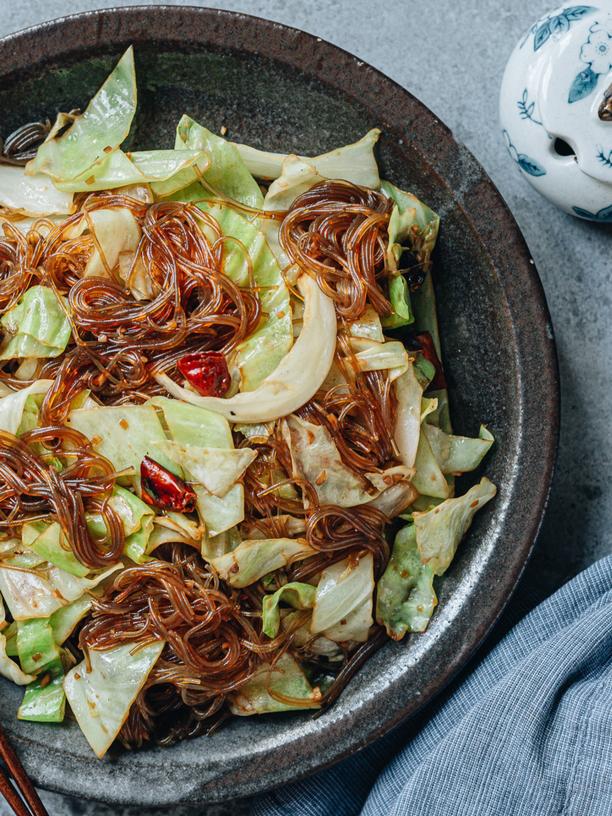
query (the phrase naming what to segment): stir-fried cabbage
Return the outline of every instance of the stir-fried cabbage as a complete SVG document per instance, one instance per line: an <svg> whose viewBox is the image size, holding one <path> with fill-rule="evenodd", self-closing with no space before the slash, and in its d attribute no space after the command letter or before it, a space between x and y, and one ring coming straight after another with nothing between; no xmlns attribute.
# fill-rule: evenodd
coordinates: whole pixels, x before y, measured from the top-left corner
<svg viewBox="0 0 612 816"><path fill-rule="evenodd" d="M219 198L228 198L250 207L262 207L263 197L259 187L242 160L235 146L204 128L185 115L177 126L176 147L185 149L195 147L202 150L208 158L207 166L199 165L197 175L194 170L181 173L169 183L154 186L156 193L163 197L170 195L177 200L194 202L214 218L225 236L232 240L227 241L224 263L225 272L239 285L248 285L248 266L244 254L246 250L252 266L254 281L260 289L260 297L264 316L255 332L242 343L236 351L234 363L240 376L240 391L250 391L256 388L276 367L291 346L292 338L289 294L276 259L264 237L265 224L259 224L251 217L219 202Z"/></svg>
<svg viewBox="0 0 612 816"><path fill-rule="evenodd" d="M2 164L0 168L0 208L10 211L11 215L23 215L35 218L45 217L53 215L68 215L73 209L73 195L59 190L48 176L40 174L30 176L26 174L24 168Z"/></svg>
<svg viewBox="0 0 612 816"><path fill-rule="evenodd" d="M478 438L472 438L447 434L442 429L424 422L423 429L433 454L443 474L454 474L472 471L478 467L494 442L494 437L485 427L481 425Z"/></svg>
<svg viewBox="0 0 612 816"><path fill-rule="evenodd" d="M124 188L148 184L158 184L175 185L182 174L200 162L206 161L202 151L182 150L159 150L124 153L120 150L116 150L74 179L66 180L59 180L55 182L58 189L67 193L86 193L114 188Z"/></svg>
<svg viewBox="0 0 612 816"><path fill-rule="evenodd" d="M244 488L241 483L237 483L222 497L217 496L198 485L193 485L197 496L197 509L200 517L205 526L208 536L217 536L222 533L233 528L244 520Z"/></svg>
<svg viewBox="0 0 612 816"><path fill-rule="evenodd" d="M0 347L0 360L8 360L18 358L46 358L59 356L65 349L71 335L70 323L67 317L68 305L65 299L46 286L39 285L29 288L14 306L4 313L0 319L3 335Z"/></svg>
<svg viewBox="0 0 612 816"><path fill-rule="evenodd" d="M163 423L167 427L170 439L179 444L199 445L209 448L229 449L233 447L231 429L226 419L215 412L178 400L160 396L152 398L148 404L159 410L163 417Z"/></svg>
<svg viewBox="0 0 612 816"><path fill-rule="evenodd" d="M375 128L371 130L356 142L337 148L315 157L293 157L311 165L321 177L331 179L343 179L359 185L378 188L380 184L377 162L373 151L381 131ZM257 149L248 145L236 144L241 157L247 167L255 177L268 180L273 180L282 175L286 160L291 157L287 154L274 153Z"/></svg>
<svg viewBox="0 0 612 816"><path fill-rule="evenodd" d="M249 171L236 146L200 125L188 116L184 115L177 126L176 143L177 148L196 150L201 151L207 159L206 164L198 167L199 172L191 171L191 178L187 172L182 175L183 187L187 187L194 181L204 181L205 196L221 196L241 203L249 207L260 208L263 202L263 196L257 183ZM158 195L168 195L167 187L160 185L153 188Z"/></svg>
<svg viewBox="0 0 612 816"><path fill-rule="evenodd" d="M117 470L133 476L140 473L140 465L144 456L151 456L165 467L173 469L173 461L163 453L162 447L167 439L153 404L138 405L103 406L72 410L67 423L90 439L95 450L111 461Z"/></svg>
<svg viewBox="0 0 612 816"><path fill-rule="evenodd" d="M53 564L65 571L78 577L85 577L90 569L78 560L70 548L58 522L52 522L45 527L28 546L45 561Z"/></svg>
<svg viewBox="0 0 612 816"><path fill-rule="evenodd" d="M60 652L54 637L53 631L48 620L34 619L18 623L16 640L19 659L23 670L34 675L39 679L27 687L23 700L18 712L18 719L42 722L60 722L64 719L65 705L65 697L62 685L64 673Z"/></svg>
<svg viewBox="0 0 612 816"><path fill-rule="evenodd" d="M279 538L245 540L235 550L220 557L211 559L211 563L222 579L235 587L245 587L254 583L268 573L273 572L287 565L304 559L314 554L314 550L301 539Z"/></svg>
<svg viewBox="0 0 612 816"><path fill-rule="evenodd" d="M128 253L133 256L140 240L140 230L137 220L130 210L125 208L99 209L89 214L83 225L89 227L95 238L95 246L84 272L84 277L105 277L114 278L113 273L119 262L120 256L124 253Z"/></svg>
<svg viewBox="0 0 612 816"><path fill-rule="evenodd" d="M267 636L272 638L276 636L279 630L281 617L279 607L281 600L296 609L311 609L314 605L315 600L316 588L308 583L292 582L283 586L272 594L265 596L262 603L262 630Z"/></svg>
<svg viewBox="0 0 612 816"><path fill-rule="evenodd" d="M380 131L373 129L359 141L311 158L265 151L228 141L186 115L178 122L173 149L128 151L137 98L133 51L129 48L83 112L59 113L48 137L26 168L0 166L0 216L8 244L16 243L18 282L12 302L0 317L0 424L6 460L13 445L17 464L25 442L39 463L6 475L9 492L2 509L12 524L0 537L0 675L26 687L18 717L40 722L61 722L67 700L88 741L100 758L118 736L147 680L181 690L199 684L196 674L185 685L181 664L215 661L214 677L200 679L204 695L209 680L220 693L208 695L215 715L248 715L319 707L334 675L375 632L373 616L394 640L426 629L437 603L433 579L446 571L476 511L496 494L487 478L456 499L454 476L477 469L495 440L483 425L477 439L452 434L444 375L430 348L442 359L430 266L440 218L414 195L380 179L374 150ZM121 561L102 570L80 561L63 525L67 511L101 548L123 528ZM307 211L292 235L305 252L299 263L292 263L280 243L281 225L297 198L317 185L330 215L309 223ZM364 208L340 202L348 183L365 186L390 199L371 219ZM172 724L159 714L156 693L146 694L153 725L142 719L142 741L158 737L160 724L183 732L183 709ZM398 532L387 564L382 539L397 516L410 523ZM342 275L357 276L348 248L357 249L364 276L346 289ZM47 431L36 438L30 432L56 422L88 439ZM396 416L391 438L381 439L377 429L383 416ZM162 468L140 485L145 456ZM347 456L347 444L363 457L372 450L371 469ZM367 294L361 310L352 290L365 282ZM410 340L384 331L410 325ZM76 632L86 657L75 667ZM93 455L107 459L115 473L109 476ZM77 509L69 505L62 489L76 492ZM380 402L368 396L379 388Z"/></svg>
<svg viewBox="0 0 612 816"><path fill-rule="evenodd" d="M423 423L419 439L415 463L415 474L412 483L419 493L437 498L444 499L450 495L450 486L443 473L433 453L427 436L424 431L425 423Z"/></svg>
<svg viewBox="0 0 612 816"><path fill-rule="evenodd" d="M181 465L184 472L190 481L199 483L210 493L218 497L223 497L241 477L248 466L253 462L257 455L255 451L249 448L231 449L226 450L214 448L199 447L191 445L183 445L173 442L166 442L162 447L173 460Z"/></svg>
<svg viewBox="0 0 612 816"><path fill-rule="evenodd" d="M420 557L423 563L429 566L435 575L442 575L448 568L456 552L458 545L468 529L476 512L496 495L497 489L487 478L483 478L480 482L458 498L450 498L425 513L416 512L413 514L416 533L416 542Z"/></svg>
<svg viewBox="0 0 612 816"><path fill-rule="evenodd" d="M152 668L159 658L165 645L162 640L143 644L126 643L104 651L88 650L89 667L84 660L65 676L64 690L73 712L85 737L98 757L102 758L114 741L128 716L131 706L145 683Z"/></svg>
<svg viewBox="0 0 612 816"><path fill-rule="evenodd" d="M33 395L45 395L52 384L52 380L37 380L30 385L23 388L18 391L8 393L6 396L0 397L0 429L8 432L12 434L17 434L22 424L29 398Z"/></svg>
<svg viewBox="0 0 612 816"><path fill-rule="evenodd" d="M385 626L389 636L399 641L408 632L420 632L425 631L437 602L436 596L433 586L433 572L431 567L422 563L417 549L415 525L411 524L401 529L396 536L390 560L384 573L377 583L377 595L376 618L379 623Z"/></svg>
<svg viewBox="0 0 612 816"><path fill-rule="evenodd" d="M413 467L416 460L421 430L421 416L422 388L416 376L413 366L409 365L405 373L396 380L395 387L398 404L395 432L395 439L402 462L408 467Z"/></svg>
<svg viewBox="0 0 612 816"><path fill-rule="evenodd" d="M347 558L327 568L322 572L317 588L311 623L311 633L324 633L329 640L366 642L372 622L372 607L374 587L373 564L373 556L369 553L358 560Z"/></svg>
<svg viewBox="0 0 612 816"><path fill-rule="evenodd" d="M292 459L294 474L297 478L304 478L314 486L321 504L333 504L343 507L349 507L367 502L373 498L375 493L371 486L344 465L337 448L329 432L324 426L315 424L291 414L283 422L284 434Z"/></svg>
<svg viewBox="0 0 612 816"><path fill-rule="evenodd" d="M289 653L285 653L272 665L262 664L253 677L231 696L230 709L233 714L240 716L246 716L292 710L315 708L320 706L321 694L319 689L311 686L298 662Z"/></svg>
<svg viewBox="0 0 612 816"><path fill-rule="evenodd" d="M415 256L421 268L427 270L431 254L436 241L439 225L439 217L414 195L399 189L387 181L383 181L381 187L384 193L395 202L392 211L388 228L388 240L387 259L389 268L393 274L389 284L389 298L394 312L383 319L383 325L387 328L396 328L413 323L414 317L408 285L401 271L401 259L405 248L410 249Z"/></svg>
<svg viewBox="0 0 612 816"><path fill-rule="evenodd" d="M137 96L133 49L129 47L82 114L75 116L66 131L55 127L44 144L38 149L36 157L28 163L26 170L29 174L45 173L57 181L71 180L87 171L119 147L128 135L136 108ZM66 117L60 114L61 119L59 124L64 125Z"/></svg>
<svg viewBox="0 0 612 816"><path fill-rule="evenodd" d="M6 626L5 611L1 595L0 598L0 676L7 678L12 682L18 685L26 685L34 680L34 676L26 674L15 661L10 658L7 653L7 639L3 632Z"/></svg>
<svg viewBox="0 0 612 816"><path fill-rule="evenodd" d="M89 590L101 583L113 573L122 568L123 564L117 564L91 578L80 578L73 576L57 567L49 565L45 570L39 568L35 571L22 568L4 567L0 568L0 592L14 620L18 621L33 618L47 618L59 609L68 605Z"/></svg>
<svg viewBox="0 0 612 816"><path fill-rule="evenodd" d="M351 342L351 346L355 354L355 363L359 371L365 372L372 371L390 371L390 380L395 381L406 372L410 364L408 354L403 343L399 341L389 340L385 342L377 342L362 338L354 338Z"/></svg>

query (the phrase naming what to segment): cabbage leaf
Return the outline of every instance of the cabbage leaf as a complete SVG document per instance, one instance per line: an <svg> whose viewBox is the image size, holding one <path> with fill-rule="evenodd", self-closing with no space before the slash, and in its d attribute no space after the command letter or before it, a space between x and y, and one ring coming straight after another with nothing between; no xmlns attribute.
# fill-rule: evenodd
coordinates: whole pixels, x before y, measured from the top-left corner
<svg viewBox="0 0 612 816"><path fill-rule="evenodd" d="M32 550L44 560L77 577L84 577L90 572L89 568L80 562L76 557L67 542L60 525L58 522L52 522L45 527L29 545Z"/></svg>
<svg viewBox="0 0 612 816"><path fill-rule="evenodd" d="M372 129L356 142L332 150L314 157L294 157L313 166L317 174L324 178L346 180L356 184L377 189L380 185L377 162L373 151L380 134L380 129ZM235 145L246 166L255 177L270 180L276 179L282 175L285 161L289 158L289 154L274 153L257 149L247 145L235 143Z"/></svg>
<svg viewBox="0 0 612 816"><path fill-rule="evenodd" d="M4 677L17 685L26 685L35 680L34 676L24 673L18 664L9 657L7 649L7 640L5 632L6 625L4 604L0 595L0 676ZM16 649L14 653L16 656Z"/></svg>
<svg viewBox="0 0 612 816"><path fill-rule="evenodd" d="M63 722L65 714L66 699L63 687L64 669L60 656L48 664L40 677L26 687L23 699L17 713L17 719L24 721L52 723Z"/></svg>
<svg viewBox="0 0 612 816"><path fill-rule="evenodd" d="M479 438L472 438L447 434L439 428L426 422L423 425L423 429L435 458L443 474L457 474L472 471L478 467L482 460L493 444L494 438L485 426L480 426Z"/></svg>
<svg viewBox="0 0 612 816"><path fill-rule="evenodd" d="M200 550L204 533L202 526L195 521L190 519L182 513L169 512L162 516L155 517L153 521L153 527L146 551L150 553L163 544L174 542L184 543Z"/></svg>
<svg viewBox="0 0 612 816"><path fill-rule="evenodd" d="M101 277L113 279L112 271L117 267L121 253L128 253L133 256L138 246L140 238L140 228L134 214L126 207L113 208L96 210L88 214L86 223L95 237L95 246L84 271L84 277Z"/></svg>
<svg viewBox="0 0 612 816"><path fill-rule="evenodd" d="M440 218L413 194L401 190L387 181L383 181L380 188L394 203L388 227L388 238L387 261L388 267L392 274L389 284L389 295L393 311L391 315L383 318L383 325L388 328L395 328L414 323L414 317L408 285L399 268L402 254L406 247L415 255L420 268L427 271L430 264L430 258L437 238Z"/></svg>
<svg viewBox="0 0 612 816"><path fill-rule="evenodd" d="M7 651L7 643L5 635L0 632L0 675L17 685L26 685L34 681L36 677L24 673L17 663L8 656Z"/></svg>
<svg viewBox="0 0 612 816"><path fill-rule="evenodd" d="M58 131L68 118L61 113L46 141L39 148L35 157L27 164L26 171L29 175L45 173L58 182L74 179L88 170L118 148L128 135L136 109L137 95L133 48L129 47L111 73L89 103L83 114L75 116L67 130L58 135Z"/></svg>
<svg viewBox="0 0 612 816"><path fill-rule="evenodd" d="M253 462L257 455L256 451L250 448L228 449L227 450L180 444L167 441L161 446L165 453L181 465L186 476L190 482L196 482L205 487L208 492L218 497L223 497L241 477L248 466Z"/></svg>
<svg viewBox="0 0 612 816"><path fill-rule="evenodd" d="M289 582L272 594L264 596L262 603L262 630L270 639L277 636L280 625L280 618L279 603L282 601L299 610L310 609L314 606L316 588L309 584L297 582Z"/></svg>
<svg viewBox="0 0 612 816"><path fill-rule="evenodd" d="M60 722L64 720L65 698L62 685L64 673L61 657L49 620L34 619L18 622L16 639L18 655L23 670L37 676L37 680L27 687L21 706L18 711L18 719L41 722Z"/></svg>
<svg viewBox="0 0 612 816"><path fill-rule="evenodd" d="M48 619L33 619L17 622L17 649L22 669L31 674L38 674L50 663L59 657L59 649L56 643L50 623Z"/></svg>
<svg viewBox="0 0 612 816"><path fill-rule="evenodd" d="M145 403L161 410L163 417L163 421L168 430L170 438L178 444L200 445L209 448L233 449L233 441L230 426L226 419L215 412L178 400L157 396Z"/></svg>
<svg viewBox="0 0 612 816"><path fill-rule="evenodd" d="M301 539L277 538L245 540L234 550L210 561L222 579L232 586L241 588L254 583L267 574L275 571L287 565L311 556L316 552Z"/></svg>
<svg viewBox="0 0 612 816"><path fill-rule="evenodd" d="M497 489L486 477L461 497L447 499L427 512L413 512L416 535L416 541L421 561L430 567L435 575L441 575L447 570L455 555L458 545L470 526L476 512L496 495Z"/></svg>
<svg viewBox="0 0 612 816"><path fill-rule="evenodd" d="M28 398L33 395L45 395L52 384L53 380L38 380L30 385L0 398L0 429L15 435L20 431L28 403Z"/></svg>
<svg viewBox="0 0 612 816"><path fill-rule="evenodd" d="M3 566L0 570L0 591L15 621L27 620L31 618L48 618L59 609L68 605L96 586L117 570L122 568L123 564L117 564L91 578L80 578L73 576L57 567L50 565L45 569L40 568L36 570L19 569Z"/></svg>
<svg viewBox="0 0 612 816"><path fill-rule="evenodd" d="M173 461L162 453L159 446L167 439L154 406L148 403L141 405L100 406L93 408L71 410L68 419L68 425L84 434L91 442L94 449L112 462L117 471L127 471L139 478L140 466L144 456L150 456L166 468L173 469Z"/></svg>
<svg viewBox="0 0 612 816"><path fill-rule="evenodd" d="M408 467L412 468L415 464L421 431L421 407L423 390L416 376L413 365L409 365L407 371L395 381L395 387L398 404L395 432L394 436L402 462Z"/></svg>
<svg viewBox="0 0 612 816"><path fill-rule="evenodd" d="M433 453L427 436L423 429L426 423L422 423L415 463L415 472L412 483L419 493L436 498L445 499L450 495L450 486L443 473Z"/></svg>
<svg viewBox="0 0 612 816"><path fill-rule="evenodd" d="M254 284L258 287L263 316L256 330L239 345L233 360L240 377L240 390L252 391L274 370L291 348L293 336L289 293L281 273L281 269L265 238L260 226L229 207L218 204L210 204L202 200L203 186L198 183L172 196L176 200L197 202L199 207L210 214L217 222L224 236L234 239L226 242L223 266L225 273L239 286L249 285L248 267L245 261L245 249L249 256L253 271Z"/></svg>
<svg viewBox="0 0 612 816"><path fill-rule="evenodd" d="M236 352L234 363L240 375L240 391L250 391L256 388L273 370L290 348L292 341L291 312L289 294L276 259L267 244L259 225L254 220L221 203L207 200L220 196L237 201L249 207L262 208L263 197L258 185L242 161L235 146L204 128L185 115L178 124L176 142L176 148L196 148L204 151L208 158L207 166L199 166L202 182L190 184L189 171L182 173L186 187L173 194L173 198L183 201L193 201L216 220L224 236L234 239L225 244L224 272L242 287L249 284L244 254L245 249L249 256L255 283L258 287L264 316L255 332L241 343ZM169 191L168 185L153 185L158 195L166 195Z"/></svg>
<svg viewBox="0 0 612 816"><path fill-rule="evenodd" d="M289 155L284 162L281 175L270 185L264 200L263 210L284 212L290 208L295 199L316 185L324 181L324 177L319 174L314 165L307 160L303 160L293 155Z"/></svg>
<svg viewBox="0 0 612 816"><path fill-rule="evenodd" d="M350 337L365 338L376 342L383 343L385 339L383 333L380 317L372 307L368 305L366 309L359 319L349 324Z"/></svg>
<svg viewBox="0 0 612 816"><path fill-rule="evenodd" d="M408 632L424 632L438 601L433 587L433 572L431 567L422 563L417 549L415 525L411 524L401 529L396 536L389 562L377 585L377 597L376 616L377 622L385 626L388 636L398 641Z"/></svg>
<svg viewBox="0 0 612 816"><path fill-rule="evenodd" d="M24 168L1 164L0 169L0 207L9 210L14 214L20 214L35 218L52 215L68 215L74 210L72 194L60 191L48 176L41 174L32 176L26 175Z"/></svg>
<svg viewBox="0 0 612 816"><path fill-rule="evenodd" d="M385 370L389 370L391 382L395 380L407 371L410 364L408 354L404 345L401 341L388 340L382 343L361 338L353 338L350 345L355 353L356 364L362 372Z"/></svg>
<svg viewBox="0 0 612 816"><path fill-rule="evenodd" d="M289 448L295 477L307 479L314 487L321 504L335 504L342 507L350 507L370 501L375 494L371 487L345 466L330 433L324 426L309 422L296 415L290 415L282 422L283 434Z"/></svg>
<svg viewBox="0 0 612 816"><path fill-rule="evenodd" d="M286 651L273 665L263 664L254 675L236 692L230 696L230 710L234 715L246 716L284 711L315 708L320 706L321 694L319 689L311 686L298 662ZM291 703L282 700L290 697Z"/></svg>
<svg viewBox="0 0 612 816"><path fill-rule="evenodd" d="M341 642L349 640L363 642L367 640L369 629L372 625L372 610L374 586L373 556L369 553L358 560L358 564L346 559L323 570L317 588L311 623L311 633L322 633L329 639Z"/></svg>
<svg viewBox="0 0 612 816"><path fill-rule="evenodd" d="M244 518L244 488L241 483L237 483L222 497L216 496L197 484L193 485L197 498L197 511L205 526L208 536L217 536L241 523Z"/></svg>
<svg viewBox="0 0 612 816"><path fill-rule="evenodd" d="M428 269L432 252L436 243L440 221L439 216L413 194L401 190L394 185L387 181L381 181L381 189L394 203L388 230L389 234L388 261L391 269L397 270L403 248L400 242L408 240L408 247L416 256L419 263L424 269Z"/></svg>
<svg viewBox="0 0 612 816"><path fill-rule="evenodd" d="M205 159L198 163L198 172L192 170L182 172L180 180L183 184L175 190L187 187L195 181L202 179L206 186L202 189L203 197L208 198L212 195L225 197L253 208L262 208L263 196L257 183L248 169L235 145L203 127L185 114L177 126L175 146L177 150L184 149L200 151ZM168 195L168 186L161 184L152 186L158 197Z"/></svg>
<svg viewBox="0 0 612 816"><path fill-rule="evenodd" d="M70 671L64 681L64 689L74 715L88 742L98 757L102 758L115 740L128 716L130 708L144 685L153 667L159 658L165 645L164 641L156 641L144 645L126 643L104 651L88 650L90 666L89 670L85 660Z"/></svg>
<svg viewBox="0 0 612 816"><path fill-rule="evenodd" d="M133 493L116 484L108 503L121 520L125 535L124 552L131 560L137 563L143 563L148 549L149 540L153 530L154 510ZM102 516L93 514L88 517L88 528L95 536L104 537L107 533L106 524Z"/></svg>
<svg viewBox="0 0 612 816"><path fill-rule="evenodd" d="M50 616L49 621L55 641L59 645L63 644L73 632L77 625L88 613L91 608L92 600L90 595L84 594L68 605L59 609Z"/></svg>
<svg viewBox="0 0 612 816"><path fill-rule="evenodd" d="M63 353L71 336L71 326L66 314L68 309L67 301L61 296L57 296L51 287L37 285L28 289L14 306L4 313L0 320L4 335L0 348L0 360L7 360L17 358L53 358Z"/></svg>
<svg viewBox="0 0 612 816"><path fill-rule="evenodd" d="M116 150L74 179L55 181L57 188L65 193L91 192L112 189L163 183L169 187L180 184L181 174L206 158L201 151L183 150L156 150L125 153L120 150Z"/></svg>

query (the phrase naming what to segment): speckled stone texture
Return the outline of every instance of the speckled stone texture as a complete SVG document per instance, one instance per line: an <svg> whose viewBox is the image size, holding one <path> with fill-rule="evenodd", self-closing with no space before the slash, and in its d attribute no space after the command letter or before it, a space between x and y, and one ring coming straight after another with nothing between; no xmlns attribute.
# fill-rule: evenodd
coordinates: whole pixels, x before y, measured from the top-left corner
<svg viewBox="0 0 612 816"><path fill-rule="evenodd" d="M606 408L610 397L610 377L605 363L611 348L609 266L604 263L604 252L609 246L609 229L582 223L560 213L529 188L507 156L497 128L497 94L505 59L524 28L551 4L532 0L439 2L427 5L427 14L422 3L390 1L376 11L376 28L372 23L372 4L356 0L341 3L322 0L306 3L284 2L216 3L220 6L271 18L310 31L340 45L384 71L423 100L475 154L501 190L522 227L544 283L556 331L562 375L563 413L560 457L551 503L541 540L513 603L515 609L529 606L610 548L611 535L605 524L611 509L610 491L611 447ZM5 10L0 21L0 33L6 33L60 14L99 7L101 3L26 0L18 7ZM142 808L121 810L100 805L77 805L50 794L46 798L52 816L69 813L143 815ZM178 816L203 812L199 810L172 808ZM239 812L235 805L231 809L213 808L208 813Z"/></svg>

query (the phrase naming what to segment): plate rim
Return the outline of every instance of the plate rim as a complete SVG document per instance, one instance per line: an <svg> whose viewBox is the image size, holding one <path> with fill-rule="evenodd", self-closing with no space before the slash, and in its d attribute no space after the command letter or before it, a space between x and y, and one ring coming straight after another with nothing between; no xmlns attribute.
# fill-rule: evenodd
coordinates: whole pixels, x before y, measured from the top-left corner
<svg viewBox="0 0 612 816"><path fill-rule="evenodd" d="M372 85L407 99L415 112L408 141L426 160L424 139L432 127L440 134L441 150L462 154L479 175L478 193L495 205L497 222L512 240L515 261L523 268L523 281L539 316L543 336L540 379L546 381L548 398L545 407L549 421L543 432L544 456L529 520L521 532L521 543L510 569L504 572L503 591L498 590L486 622L478 627L470 641L462 645L451 662L418 702L412 701L394 711L383 723L354 739L351 746L324 761L313 762L298 774L286 772L275 780L240 780L233 785L231 794L218 790L224 779L217 780L217 788L208 786L200 791L198 797L177 795L173 798L138 799L110 789L101 801L116 804L159 806L184 803L214 803L254 795L286 783L296 781L332 765L363 748L415 714L434 699L472 658L492 630L513 594L534 548L544 517L551 489L558 450L560 426L560 384L558 362L551 319L542 284L521 231L506 202L484 168L468 148L456 140L447 125L411 92L364 60L318 36L284 24L246 13L187 5L109 7L67 15L13 32L0 39L0 76L3 80L21 67L30 71L61 55L83 52L87 45L78 41L65 48L65 41L56 43L56 54L47 54L32 63L26 41L50 37L80 23L95 23L96 36L101 47L111 47L113 35L117 45L133 39L112 22L118 16L137 25L148 17L167 15L178 20L195 18L242 27L241 34L256 32L256 44L243 38L239 43L220 43L216 37L217 27L210 38L194 37L192 43L254 54L288 65L355 99L367 109L368 103L351 92L342 81L333 81L322 73L322 67L327 59L339 60L345 66L373 77ZM76 780L73 788L33 772L34 780L43 788L71 796L80 795ZM476 221L461 199L454 199L472 225ZM492 256L491 244L483 242L480 228L476 234L488 257ZM161 38L165 43L182 42L166 32ZM19 736L16 741L25 748L31 740ZM439 177L441 186L453 189L446 179ZM255 47L260 40L265 48Z"/></svg>

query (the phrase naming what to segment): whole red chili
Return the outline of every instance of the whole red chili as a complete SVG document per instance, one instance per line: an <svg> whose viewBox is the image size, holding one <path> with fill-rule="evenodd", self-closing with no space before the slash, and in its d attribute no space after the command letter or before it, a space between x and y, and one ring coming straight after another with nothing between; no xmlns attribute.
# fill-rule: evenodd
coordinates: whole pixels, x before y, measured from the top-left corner
<svg viewBox="0 0 612 816"><path fill-rule="evenodd" d="M226 395L231 383L231 379L224 354L216 351L205 352L189 354L181 358L177 363L178 370L193 387L202 395L220 397Z"/></svg>
<svg viewBox="0 0 612 816"><path fill-rule="evenodd" d="M424 332L414 336L419 345L422 355L435 367L435 376L429 386L431 390L445 389L447 385L441 361L438 357L430 332Z"/></svg>
<svg viewBox="0 0 612 816"><path fill-rule="evenodd" d="M197 498L193 489L180 478L169 471L157 462L146 455L142 460L140 470L142 499L149 505L160 509L181 512L192 512L195 508Z"/></svg>

